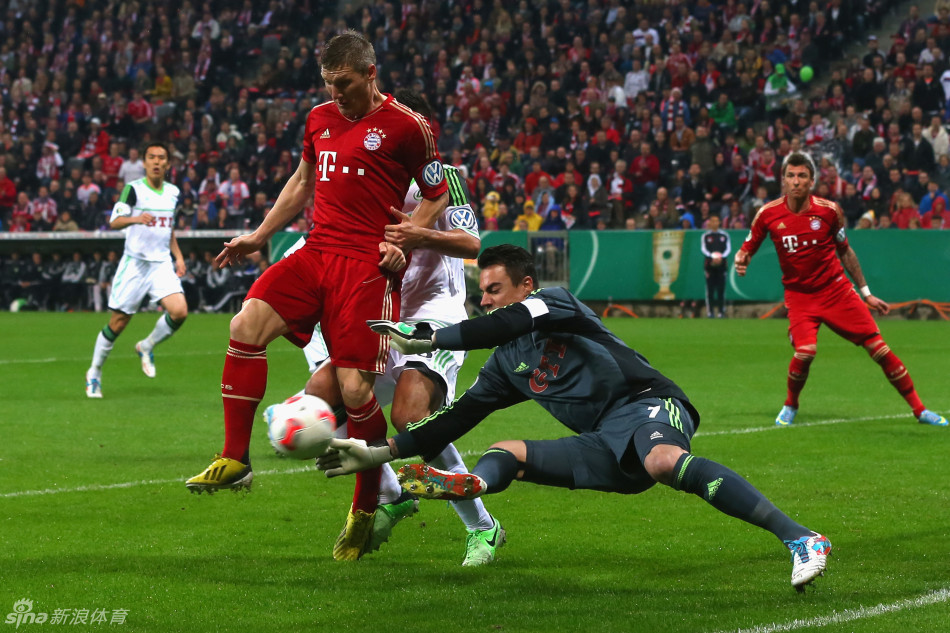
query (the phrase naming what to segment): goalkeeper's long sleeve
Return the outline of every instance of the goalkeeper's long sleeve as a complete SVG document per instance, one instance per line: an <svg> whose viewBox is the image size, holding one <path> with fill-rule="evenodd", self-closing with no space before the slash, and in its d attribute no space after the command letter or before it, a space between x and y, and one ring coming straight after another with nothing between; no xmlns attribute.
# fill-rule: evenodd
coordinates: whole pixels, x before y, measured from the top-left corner
<svg viewBox="0 0 950 633"><path fill-rule="evenodd" d="M515 303L488 314L444 328L438 329L435 335L435 346L440 349L458 350L489 349L506 343L532 331L536 326L536 321L526 306L521 303Z"/></svg>

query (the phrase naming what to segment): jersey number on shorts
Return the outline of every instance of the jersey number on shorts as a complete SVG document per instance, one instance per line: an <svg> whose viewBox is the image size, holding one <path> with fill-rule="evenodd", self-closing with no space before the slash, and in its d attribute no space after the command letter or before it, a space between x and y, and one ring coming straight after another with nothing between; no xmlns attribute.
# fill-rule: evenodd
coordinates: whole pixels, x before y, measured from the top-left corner
<svg viewBox="0 0 950 633"><path fill-rule="evenodd" d="M659 413L661 409L665 409L667 413L668 423L673 427L682 432L683 431L682 422L680 418L680 412L678 407L673 403L671 399L663 399L663 405L649 406L647 407L650 412L649 419L655 419Z"/></svg>

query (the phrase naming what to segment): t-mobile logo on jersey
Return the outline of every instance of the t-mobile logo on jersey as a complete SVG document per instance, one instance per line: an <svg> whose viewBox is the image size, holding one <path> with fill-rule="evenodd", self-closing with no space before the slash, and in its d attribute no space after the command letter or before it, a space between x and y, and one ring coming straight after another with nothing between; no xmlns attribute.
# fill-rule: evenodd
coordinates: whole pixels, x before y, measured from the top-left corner
<svg viewBox="0 0 950 633"><path fill-rule="evenodd" d="M793 235L782 236L782 241L788 253L795 253L799 245L797 236Z"/></svg>
<svg viewBox="0 0 950 633"><path fill-rule="evenodd" d="M336 152L328 151L321 151L319 156L318 169L321 174L320 181L329 181L328 173L335 172Z"/></svg>
<svg viewBox="0 0 950 633"><path fill-rule="evenodd" d="M321 174L319 181L330 181L329 174L336 171L336 162L337 152L329 151L321 151L318 158L317 172ZM349 174L351 169L347 166L343 166L340 170L342 174ZM356 168L356 175L363 176L366 171L362 168Z"/></svg>

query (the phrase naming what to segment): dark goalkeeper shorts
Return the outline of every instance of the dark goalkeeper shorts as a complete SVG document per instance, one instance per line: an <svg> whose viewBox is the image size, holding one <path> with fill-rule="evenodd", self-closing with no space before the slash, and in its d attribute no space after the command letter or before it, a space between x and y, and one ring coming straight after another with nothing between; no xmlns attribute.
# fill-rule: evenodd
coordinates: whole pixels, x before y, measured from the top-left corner
<svg viewBox="0 0 950 633"><path fill-rule="evenodd" d="M523 481L575 489L586 489L625 494L636 494L647 490L656 483L643 468L643 461L654 446L659 444L674 445L690 451L690 439L695 432L695 423L687 407L675 398L647 398L623 405L606 416L598 430L554 440L526 440L526 463Z"/></svg>

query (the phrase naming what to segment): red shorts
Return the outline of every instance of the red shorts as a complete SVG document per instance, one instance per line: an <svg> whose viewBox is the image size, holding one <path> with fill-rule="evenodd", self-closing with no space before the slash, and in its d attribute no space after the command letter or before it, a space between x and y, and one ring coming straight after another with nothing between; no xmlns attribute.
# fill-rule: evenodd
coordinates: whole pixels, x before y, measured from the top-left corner
<svg viewBox="0 0 950 633"><path fill-rule="evenodd" d="M310 341L315 326L319 321L334 365L339 367L354 368L380 374L384 372L389 354L389 339L372 332L365 323L367 319L382 319L399 320L400 296L400 278L393 274L383 272L377 264L317 250L309 242L296 252L269 267L251 287L246 298L262 300L272 307L286 322L290 330L285 337L300 348Z"/></svg>
<svg viewBox="0 0 950 633"><path fill-rule="evenodd" d="M826 288L816 293L807 293L785 290L785 298L789 319L789 336L793 347L817 344L817 335L820 324L825 324L840 336L857 345L862 344L870 338L879 333L879 329L868 308L848 280L844 278L831 284Z"/></svg>

